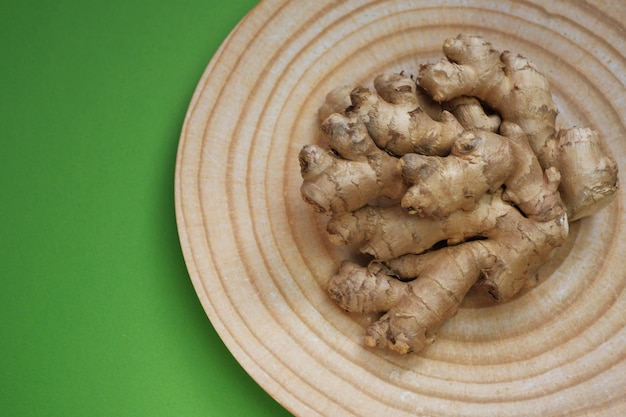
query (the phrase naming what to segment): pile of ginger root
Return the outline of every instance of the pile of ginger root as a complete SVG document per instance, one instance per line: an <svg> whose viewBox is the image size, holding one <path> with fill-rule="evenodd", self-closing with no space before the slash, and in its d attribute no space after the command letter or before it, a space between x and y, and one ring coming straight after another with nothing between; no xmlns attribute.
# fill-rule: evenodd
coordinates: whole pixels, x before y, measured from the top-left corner
<svg viewBox="0 0 626 417"><path fill-rule="evenodd" d="M315 211L328 215L327 234L333 244L353 246L372 260L365 266L346 259L328 282L328 294L344 311L376 315L377 319L367 327L363 343L370 347L387 348L402 354L419 351L434 340L441 325L456 313L465 295L474 285L484 288L496 301L506 302L524 287L537 283L538 270L568 237L569 223L597 212L611 202L618 188L618 167L595 132L587 128L556 128L557 111L547 80L527 58L507 51L501 53L480 36L461 34L444 42L443 49L446 59L421 66L416 77L399 74L382 74L374 79L374 87L338 88L329 93L319 112L321 128L329 142L330 149L313 144L304 146L299 155L302 178L301 196Z"/></svg>

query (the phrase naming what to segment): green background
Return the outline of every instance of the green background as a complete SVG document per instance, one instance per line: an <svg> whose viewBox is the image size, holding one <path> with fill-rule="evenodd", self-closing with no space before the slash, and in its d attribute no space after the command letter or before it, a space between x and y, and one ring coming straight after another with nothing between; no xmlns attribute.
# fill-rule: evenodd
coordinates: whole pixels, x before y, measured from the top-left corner
<svg viewBox="0 0 626 417"><path fill-rule="evenodd" d="M229 353L210 324L192 288L179 245L174 212L174 174L177 146L184 117L194 89L211 57L232 28L258 2L253 0L221 1L184 0L175 2L134 0L95 2L57 0L4 2L0 7L0 275L2 287L0 294L0 415L9 416L282 416L290 415L250 378Z"/></svg>

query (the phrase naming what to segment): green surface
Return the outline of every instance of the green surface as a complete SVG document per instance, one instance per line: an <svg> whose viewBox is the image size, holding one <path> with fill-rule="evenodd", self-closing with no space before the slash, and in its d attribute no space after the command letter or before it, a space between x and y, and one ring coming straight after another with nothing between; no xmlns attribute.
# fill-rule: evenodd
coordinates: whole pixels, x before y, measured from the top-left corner
<svg viewBox="0 0 626 417"><path fill-rule="evenodd" d="M0 4L0 183L2 219L0 225L0 340L0 415L7 416L281 416L290 415L255 383L235 361L212 328L191 285L179 245L174 213L174 173L177 145L186 109L202 72L224 38L257 1L126 1L98 2L64 1L22 1Z"/></svg>

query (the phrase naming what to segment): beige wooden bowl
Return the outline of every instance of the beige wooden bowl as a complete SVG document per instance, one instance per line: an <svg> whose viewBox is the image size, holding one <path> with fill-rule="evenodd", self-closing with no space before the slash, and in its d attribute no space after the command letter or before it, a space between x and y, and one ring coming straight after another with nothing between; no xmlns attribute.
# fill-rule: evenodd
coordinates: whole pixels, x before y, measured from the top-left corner
<svg viewBox="0 0 626 417"><path fill-rule="evenodd" d="M324 234L325 218L312 212L301 200L298 153L303 145L320 140L315 113L329 90L340 85L370 83L374 75L387 71L417 72L418 64L440 59L443 40L462 32L484 35L499 49L508 49L528 56L549 76L564 125L592 126L604 137L624 173L626 169L626 3L614 1L457 1L333 1L264 0L235 29L212 60L199 83L182 132L176 170L176 207L180 238L190 275L207 315L234 356L255 380L284 406L298 416L626 416L626 253L623 193L603 212L572 225L571 241L560 252L556 264L548 266L542 284L507 303L496 305L473 293L441 331L437 342L419 354L400 356L362 346L364 320L342 312L327 296L322 287L347 253L329 244Z"/></svg>

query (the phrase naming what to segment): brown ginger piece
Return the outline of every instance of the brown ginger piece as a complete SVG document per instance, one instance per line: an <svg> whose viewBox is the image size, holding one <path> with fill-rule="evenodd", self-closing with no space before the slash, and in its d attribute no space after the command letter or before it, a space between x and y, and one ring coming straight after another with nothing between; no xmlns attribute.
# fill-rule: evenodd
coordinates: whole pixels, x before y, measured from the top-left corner
<svg viewBox="0 0 626 417"><path fill-rule="evenodd" d="M321 125L329 116L335 113L343 113L351 104L350 99L350 95L352 88L348 86L341 86L330 91L326 96L324 103L318 110L318 120Z"/></svg>
<svg viewBox="0 0 626 417"><path fill-rule="evenodd" d="M506 51L501 53L482 37L462 34L455 38L446 40L443 45L443 51L447 58L436 63L423 66L419 75L419 83L438 101L447 101L463 96L474 96L499 112L502 119L519 125L528 137L531 146L544 170L553 167L562 173L570 169L576 158L586 164L587 168L580 170L576 166L577 176L562 175L560 193L567 208L570 221L592 214L609 204L617 192L617 167L615 161L606 153L594 132L584 128L565 129L557 132L556 127L557 108L552 98L547 79L527 58Z"/></svg>
<svg viewBox="0 0 626 417"><path fill-rule="evenodd" d="M358 245L359 252L370 255L378 261L388 261L406 254L422 254L441 242L445 242L449 247L472 239L479 238L494 237L493 231L497 226L499 220L515 208L501 198L501 192L493 194L484 194L473 209L468 211L458 210L444 218L415 216L398 206L382 207L366 206L358 210L333 217L326 226L330 241L336 244Z"/></svg>
<svg viewBox="0 0 626 417"><path fill-rule="evenodd" d="M543 170L536 156L533 152L526 135L519 125L504 121L500 127L501 134L507 138L511 150L512 158L509 162L512 166L512 172L505 182L504 198L512 202L528 217L540 221L549 221L561 216L566 210L560 196L558 189L561 178L560 172L554 167Z"/></svg>
<svg viewBox="0 0 626 417"><path fill-rule="evenodd" d="M299 156L302 176L304 180L300 190L303 198L319 212L331 215L357 210L372 200L381 197L396 199L401 197L407 190L397 166L397 160L376 146L369 136L362 121L357 118L350 118L334 113L322 125L323 130L328 134L331 147L339 156L332 155L317 145L306 145L301 151Z"/></svg>
<svg viewBox="0 0 626 417"><path fill-rule="evenodd" d="M399 160L404 178L412 185L403 196L401 202L402 207L421 216L447 217L456 210L471 210L485 192L498 190L511 173L511 150L507 139L491 132L481 131L466 131L457 137L450 154L445 157L422 155L414 153L405 155ZM447 194L447 198L440 197Z"/></svg>
<svg viewBox="0 0 626 417"><path fill-rule="evenodd" d="M367 329L365 342L368 346L387 347L400 353L417 352L433 341L440 326L455 313L469 289L477 283L485 287L497 301L506 301L515 295L525 285L534 283L538 267L548 260L553 250L562 244L568 233L568 225L565 215L547 222L538 222L527 219L511 205L496 196L484 201L483 211L492 211L488 219L497 223L487 231L482 233L484 240L474 240L421 254L407 254L385 261L385 269L377 263L364 267L345 261L338 273L329 282L329 294L344 310L352 312L379 312L385 314ZM467 217L466 222L477 222L478 218Z"/></svg>
<svg viewBox="0 0 626 417"><path fill-rule="evenodd" d="M423 253L443 240L451 246L482 235L495 227L498 217L503 215L512 206L502 201L499 194L484 194L472 210L457 210L444 218L431 216L427 217L414 215L398 205L387 207L366 206L356 211L336 216L328 221L327 230L330 241L336 244L359 245L359 252L370 255L376 260L385 261L410 253Z"/></svg>
<svg viewBox="0 0 626 417"><path fill-rule="evenodd" d="M365 344L402 353L417 352L435 339L438 328L457 311L466 293L476 284L486 289L496 301L507 301L524 286L536 284L538 267L549 261L554 250L568 237L568 222L597 212L614 197L617 187L617 168L598 136L588 128L555 129L556 110L545 77L525 58L508 53L501 54L479 36L461 35L444 43L445 61L421 67L418 86L410 76L385 74L376 78L373 89L361 87L336 91L319 112L334 155L316 146L306 146L299 155L303 178L302 195L315 209L331 216L326 229L332 243L354 245L359 251L372 256L372 263L365 267L346 260L328 283L329 295L345 310L357 313L379 313L381 317L366 330ZM443 104L438 108L422 91L426 91Z"/></svg>
<svg viewBox="0 0 626 417"><path fill-rule="evenodd" d="M376 91L363 87L357 87L352 91L350 96L352 105L347 109L347 113L363 120L371 137L378 146L395 155L403 155L407 153L417 152L432 155L447 155L458 134L462 132L463 128L453 115L447 111L440 112L436 121L432 116L435 111L431 103L424 99L424 95L412 78L397 74L384 74L376 78L374 83Z"/></svg>
<svg viewBox="0 0 626 417"><path fill-rule="evenodd" d="M445 109L451 112L456 118L465 130L482 130L497 133L501 122L499 115L494 113L488 114L478 99L474 97L464 96L459 96L445 103Z"/></svg>
<svg viewBox="0 0 626 417"><path fill-rule="evenodd" d="M557 190L560 178L558 171L554 168L543 171L529 144L526 136L520 127L509 122L504 122L500 128L504 137L487 131L466 131L458 137L448 157L435 157L416 154L407 154L400 159L400 165L404 177L411 185L400 201L403 207L422 216L446 217L458 209L467 210L472 209L480 197L487 191L493 192L504 184L506 188L505 198L515 204L528 216L545 221L561 216L564 209Z"/></svg>
<svg viewBox="0 0 626 417"><path fill-rule="evenodd" d="M618 186L618 169L615 160L608 155L602 142L596 132L588 128L575 127L568 129L560 129L556 136L555 143L557 142L554 159L556 168L561 174L562 179L559 188L560 193L569 210L570 221L592 215L611 202L616 194Z"/></svg>

